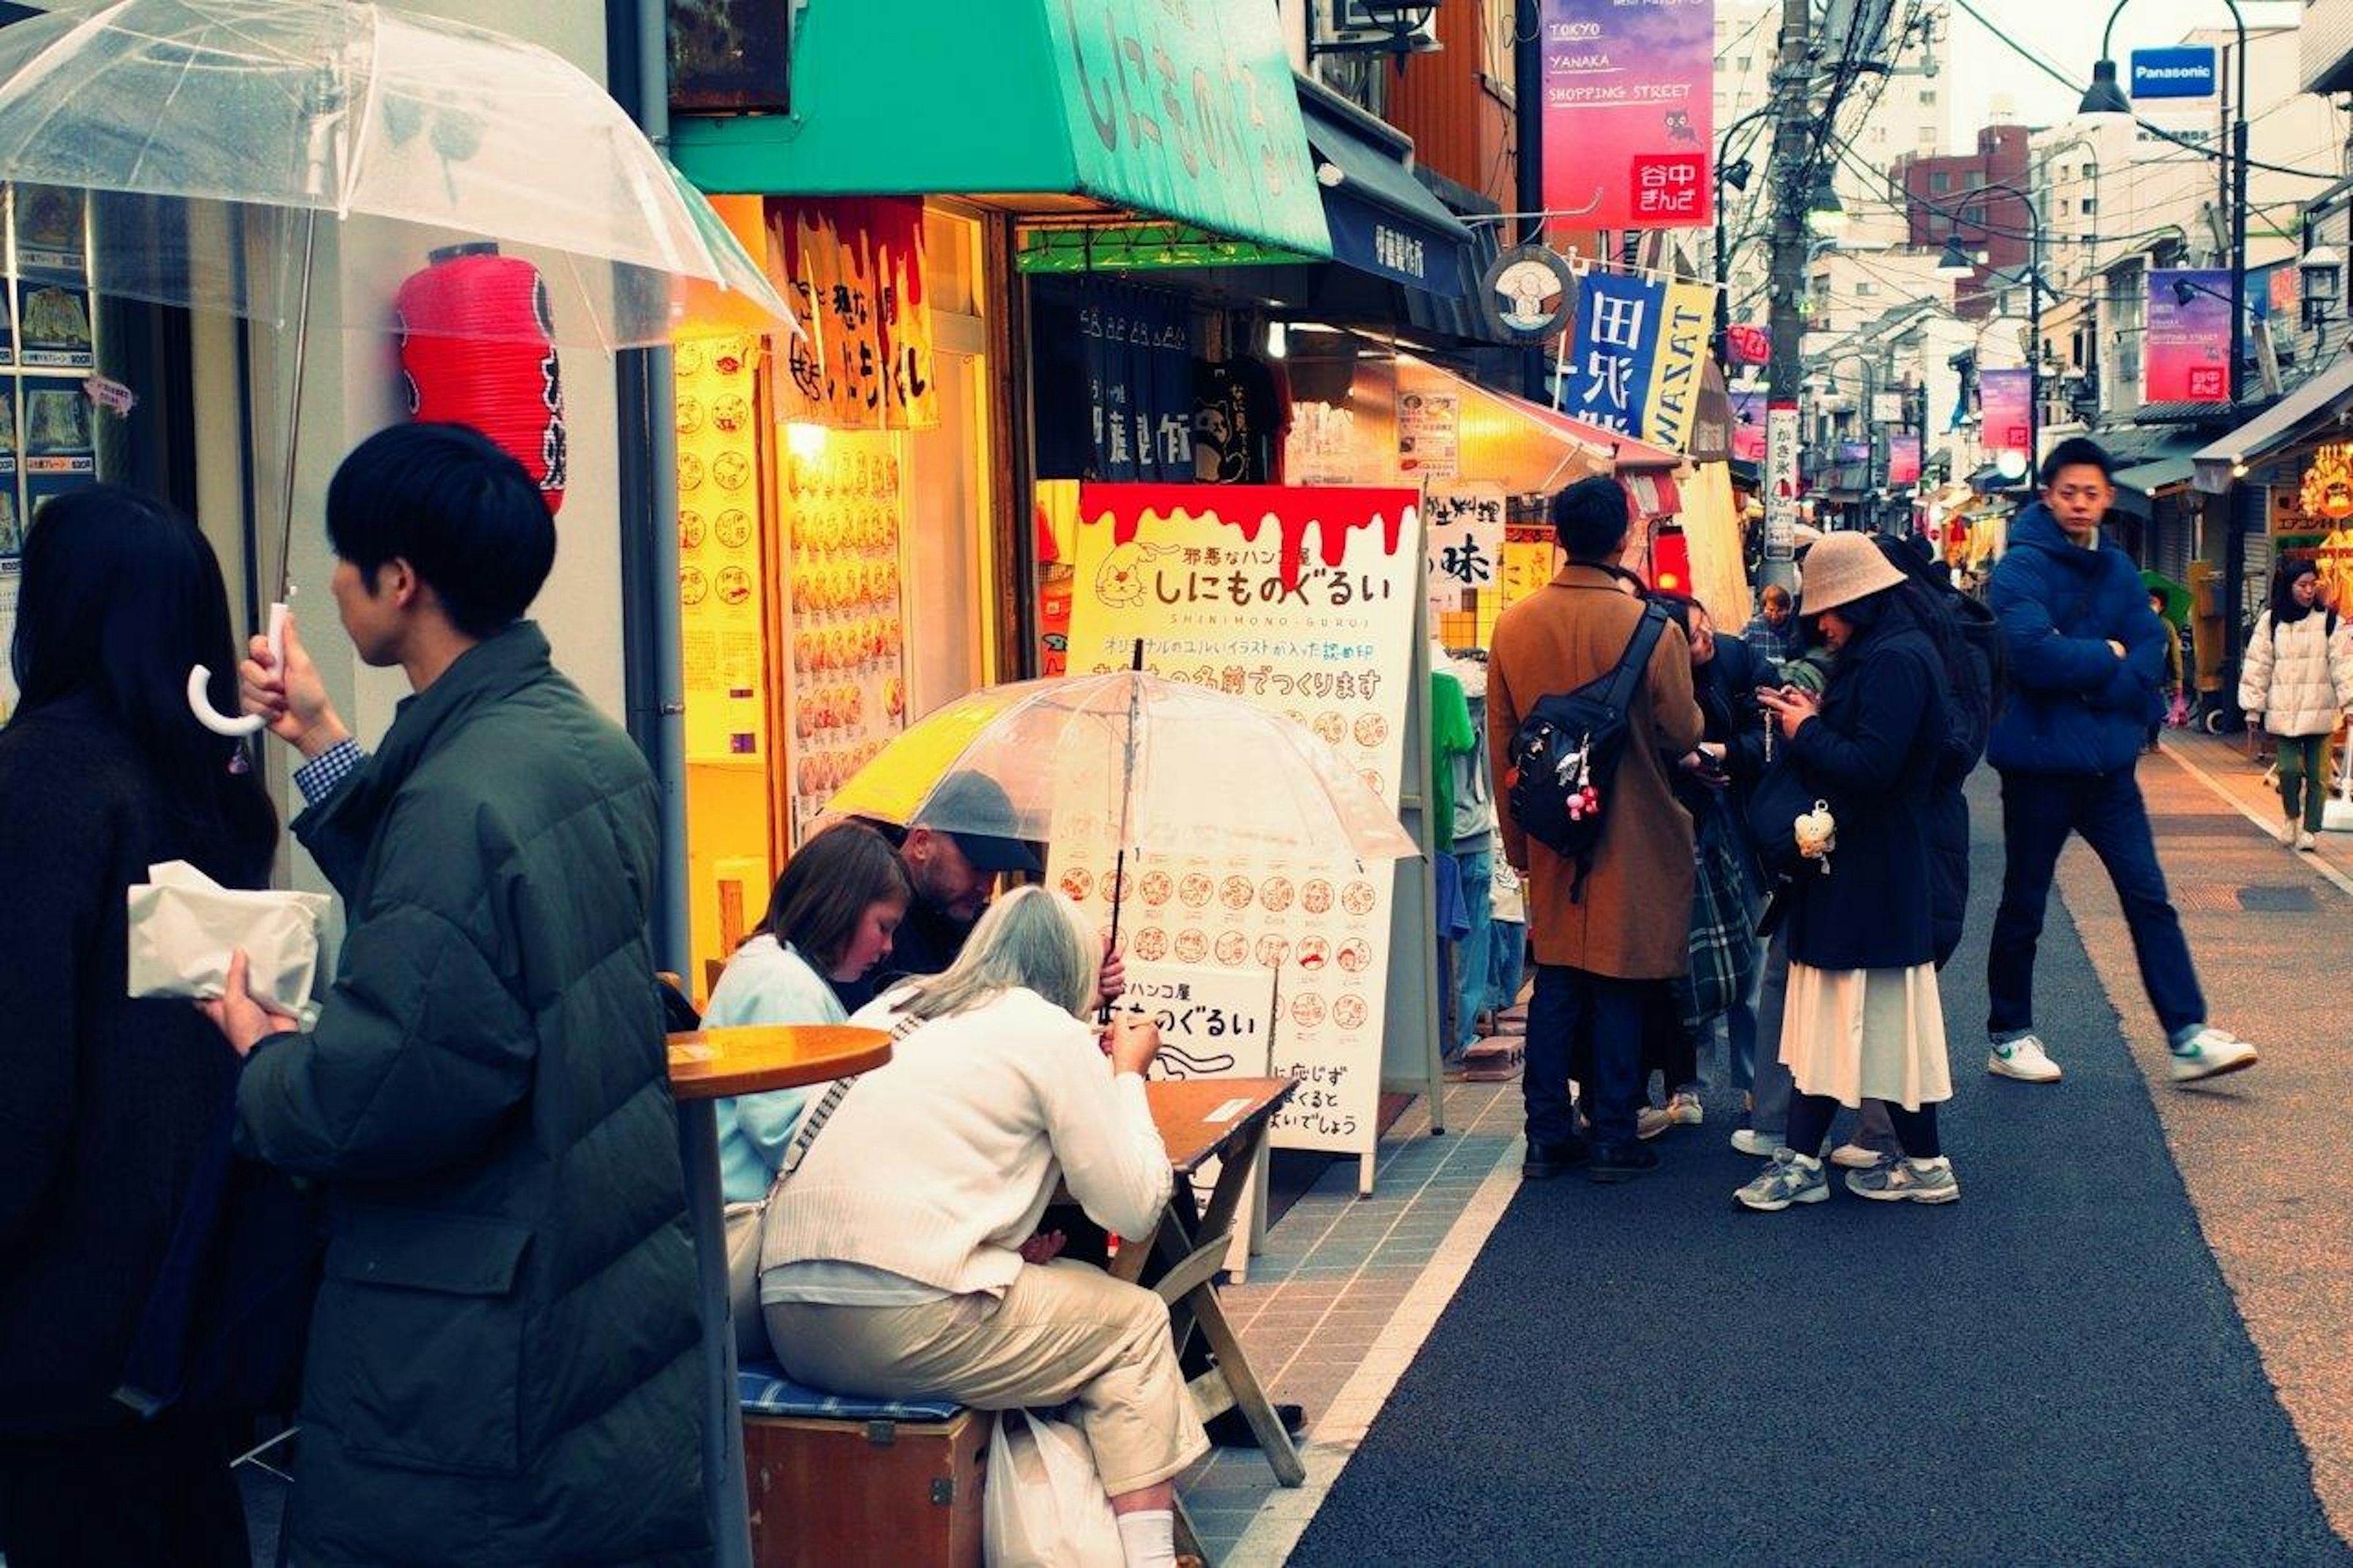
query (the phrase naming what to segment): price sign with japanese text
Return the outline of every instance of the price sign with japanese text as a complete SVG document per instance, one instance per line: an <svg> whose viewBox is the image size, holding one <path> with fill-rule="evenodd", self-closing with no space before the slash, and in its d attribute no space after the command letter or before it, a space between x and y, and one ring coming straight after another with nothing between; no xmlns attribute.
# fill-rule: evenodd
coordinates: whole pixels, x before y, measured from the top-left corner
<svg viewBox="0 0 2353 1568"><path fill-rule="evenodd" d="M1475 642L1482 595L1492 595L1501 587L1507 500L1501 487L1492 484L1430 485L1425 490L1424 515L1427 524L1426 567L1430 627L1450 647L1466 647Z"/></svg>

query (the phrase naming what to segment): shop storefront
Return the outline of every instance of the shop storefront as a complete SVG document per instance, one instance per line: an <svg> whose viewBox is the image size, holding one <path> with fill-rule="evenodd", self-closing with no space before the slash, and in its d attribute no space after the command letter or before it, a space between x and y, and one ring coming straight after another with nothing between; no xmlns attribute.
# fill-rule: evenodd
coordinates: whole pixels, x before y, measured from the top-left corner
<svg viewBox="0 0 2353 1568"><path fill-rule="evenodd" d="M1056 452L1029 439L1048 395L1069 402L1069 374L1035 354L1033 316L1118 331L1116 351L1192 352L1193 316L1141 290L1078 301L1032 288L1028 275L1124 261L1158 266L1328 258L1331 248L1273 16L1179 14L1132 0L1080 13L1039 1L1019 26L983 8L949 11L913 29L887 7L812 7L792 35L790 114L681 118L673 139L680 167L742 226L750 223L810 329L807 342L679 369L680 531L690 759L689 852L697 981L760 919L773 879L836 788L909 721L960 694L1038 668L1034 477ZM1126 461L1126 478L1171 478L1192 463L1193 389L1111 408L1100 394L1076 400L1085 442ZM1126 68L1136 59L1187 90L1137 97ZM1085 342L1057 332L1052 342L1083 360ZM973 112L979 93L1002 110Z"/></svg>

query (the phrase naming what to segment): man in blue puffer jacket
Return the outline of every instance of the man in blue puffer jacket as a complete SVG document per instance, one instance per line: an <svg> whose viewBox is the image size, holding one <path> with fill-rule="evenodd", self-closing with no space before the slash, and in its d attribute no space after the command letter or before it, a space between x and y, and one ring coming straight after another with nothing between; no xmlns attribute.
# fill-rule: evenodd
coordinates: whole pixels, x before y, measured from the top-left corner
<svg viewBox="0 0 2353 1568"><path fill-rule="evenodd" d="M2148 996L2168 1037L2177 1084L2253 1066L2255 1047L2207 1023L2205 1004L2176 911L2170 904L2135 772L2152 696L2166 669L2163 632L2130 558L2100 537L2100 525L2114 498L2109 456L2095 443L2077 437L2057 444L2041 469L2043 498L2016 517L1987 595L1999 622L2007 660L2008 697L1989 737L1988 754L2002 783L2006 872L1989 955L1990 1072L2027 1082L2055 1082L2063 1076L2033 1028L2032 984L2037 944L2058 857L2070 834L2079 834L2100 858L2121 900Z"/></svg>

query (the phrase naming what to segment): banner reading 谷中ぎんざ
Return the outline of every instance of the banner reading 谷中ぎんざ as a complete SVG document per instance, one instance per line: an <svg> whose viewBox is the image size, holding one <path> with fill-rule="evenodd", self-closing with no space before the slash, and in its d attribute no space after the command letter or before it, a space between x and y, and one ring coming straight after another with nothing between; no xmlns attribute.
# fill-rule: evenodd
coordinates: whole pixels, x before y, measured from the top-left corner
<svg viewBox="0 0 2353 1568"><path fill-rule="evenodd" d="M1425 583L1418 491L1394 489L1087 485L1081 489L1069 657L1072 675L1125 668L1140 638L1147 669L1288 715L1336 752L1392 809L1399 803L1416 613ZM1187 844L1142 844L1127 861L1120 925L1132 976L1159 964L1273 974L1268 1023L1273 1072L1303 1085L1274 1122L1278 1145L1370 1154L1376 1141L1396 874L1392 862L1360 862L1342 846L1305 846L1297 854L1211 857ZM1107 921L1117 826L1082 809L1058 819L1050 871L1062 889ZM1154 759L1154 767L1198 766L1203 792L1234 788L1235 758Z"/></svg>

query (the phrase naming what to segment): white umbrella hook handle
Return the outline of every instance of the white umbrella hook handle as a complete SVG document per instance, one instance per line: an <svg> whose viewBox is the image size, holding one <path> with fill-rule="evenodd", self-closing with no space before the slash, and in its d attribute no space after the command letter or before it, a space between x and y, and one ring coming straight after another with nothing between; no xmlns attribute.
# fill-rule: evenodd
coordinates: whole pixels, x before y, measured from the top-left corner
<svg viewBox="0 0 2353 1568"><path fill-rule="evenodd" d="M210 731L227 738L240 738L256 733L265 726L264 717L259 713L232 718L219 713L212 705L207 689L212 673L207 666L197 665L191 669L185 692L193 716ZM270 605L268 637L274 669L284 670L284 638L289 612L289 605L278 601Z"/></svg>

